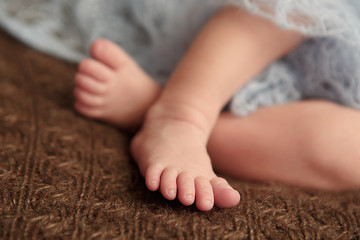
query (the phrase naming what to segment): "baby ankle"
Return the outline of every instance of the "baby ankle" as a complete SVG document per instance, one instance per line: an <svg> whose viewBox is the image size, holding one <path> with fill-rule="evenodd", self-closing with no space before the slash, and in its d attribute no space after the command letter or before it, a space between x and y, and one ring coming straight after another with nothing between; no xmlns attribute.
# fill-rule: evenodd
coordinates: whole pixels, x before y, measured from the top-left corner
<svg viewBox="0 0 360 240"><path fill-rule="evenodd" d="M203 133L207 139L209 135L213 125L210 119L199 109L190 105L179 103L181 104L175 103L166 103L158 102L151 107L147 113L145 121L157 121L170 122L174 124L180 124L187 125L196 129Z"/></svg>

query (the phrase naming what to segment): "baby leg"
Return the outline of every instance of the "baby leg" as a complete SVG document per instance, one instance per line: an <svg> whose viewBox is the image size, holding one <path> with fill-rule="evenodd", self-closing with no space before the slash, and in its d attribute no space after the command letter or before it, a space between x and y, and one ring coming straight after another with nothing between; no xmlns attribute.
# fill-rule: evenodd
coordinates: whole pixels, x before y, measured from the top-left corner
<svg viewBox="0 0 360 240"><path fill-rule="evenodd" d="M150 190L160 189L164 197L171 200L177 198L185 205L189 205L196 201L197 208L204 211L210 210L214 204L220 207L230 207L236 205L239 200L239 194L224 180L216 176L212 168L211 161L206 149L208 138L222 108L238 88L258 73L271 62L289 51L300 43L303 38L298 34L293 32L281 30L269 21L253 16L240 9L233 7L229 7L219 12L208 22L176 69L158 100L147 113L142 130L135 136L131 148L133 155L136 160Z"/></svg>
<svg viewBox="0 0 360 240"><path fill-rule="evenodd" d="M277 181L293 185L315 188L330 189L342 189L360 187L360 176L359 172L360 166L360 112L355 110L324 101L313 101L300 102L260 109L248 117L240 118L227 113L221 116L211 135L208 148L215 169L236 177L264 181Z"/></svg>
<svg viewBox="0 0 360 240"><path fill-rule="evenodd" d="M75 77L75 87L74 94L76 99L75 108L82 114L89 117L105 121L116 125L124 129L132 130L138 127L142 122L146 111L149 107L157 98L161 90L160 86L152 79L136 64L134 60L123 51L120 47L109 41L101 39L93 43L90 51L94 59L85 59L79 65L79 70Z"/></svg>

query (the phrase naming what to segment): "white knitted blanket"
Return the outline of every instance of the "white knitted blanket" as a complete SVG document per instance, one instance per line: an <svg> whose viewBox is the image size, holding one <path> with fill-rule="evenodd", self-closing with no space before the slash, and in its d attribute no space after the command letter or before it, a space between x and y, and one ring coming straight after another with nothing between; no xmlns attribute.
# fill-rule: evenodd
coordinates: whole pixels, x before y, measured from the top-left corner
<svg viewBox="0 0 360 240"><path fill-rule="evenodd" d="M237 91L231 102L231 111L239 115L246 115L261 107L284 103L306 98L325 98L360 110L360 66L360 0L354 0L0 0L0 25L19 39L44 52L71 61L77 61L86 56L88 47L93 40L100 37L113 40L125 49L150 74L158 81L164 84L177 63L190 44L195 35L213 13L225 5L232 4L242 7L253 13L272 20L283 28L299 30L310 38L286 57L270 65L264 72Z"/></svg>

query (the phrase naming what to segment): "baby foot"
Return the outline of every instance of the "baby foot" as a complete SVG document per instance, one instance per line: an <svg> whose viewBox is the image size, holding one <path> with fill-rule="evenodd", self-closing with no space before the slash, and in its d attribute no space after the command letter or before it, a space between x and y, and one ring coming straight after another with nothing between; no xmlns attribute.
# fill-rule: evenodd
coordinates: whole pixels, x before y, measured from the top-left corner
<svg viewBox="0 0 360 240"><path fill-rule="evenodd" d="M145 178L146 184L149 189L153 191L160 190L162 194L166 199L171 200L177 199L186 206L196 203L197 208L202 211L207 211L212 209L214 205L224 208L236 206L240 199L239 193L230 186L225 179L216 176L212 168L211 162L206 149L206 138L200 130L189 122L180 120L154 116L153 111L149 111L153 113L148 114L142 130L134 138L131 145L131 149L133 156L139 167L140 171Z"/></svg>
<svg viewBox="0 0 360 240"><path fill-rule="evenodd" d="M132 129L140 125L143 119L145 113L149 107L157 98L160 92L160 86L143 71L130 56L129 56L119 47L113 43L104 39L100 39L93 43L90 50L94 59L85 59L79 64L79 68L75 78L75 86L74 93L76 100L74 106L78 112L88 117L105 121L126 129Z"/></svg>

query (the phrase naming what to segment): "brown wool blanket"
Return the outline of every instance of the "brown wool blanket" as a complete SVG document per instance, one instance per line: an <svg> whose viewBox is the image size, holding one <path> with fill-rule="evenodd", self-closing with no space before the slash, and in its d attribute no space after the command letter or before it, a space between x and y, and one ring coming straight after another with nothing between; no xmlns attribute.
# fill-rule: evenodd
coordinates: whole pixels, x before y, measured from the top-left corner
<svg viewBox="0 0 360 240"><path fill-rule="evenodd" d="M360 239L360 190L356 190L337 193L323 191L307 190L268 183L258 183L229 179L233 186L241 192L242 200L237 207L229 209L216 209L205 213L197 211L195 207L184 207L176 201L166 201L159 193L146 190L144 182L130 156L128 150L129 136L114 127L78 115L72 108L72 78L77 66L68 64L35 51L18 42L0 30L0 239Z"/></svg>

